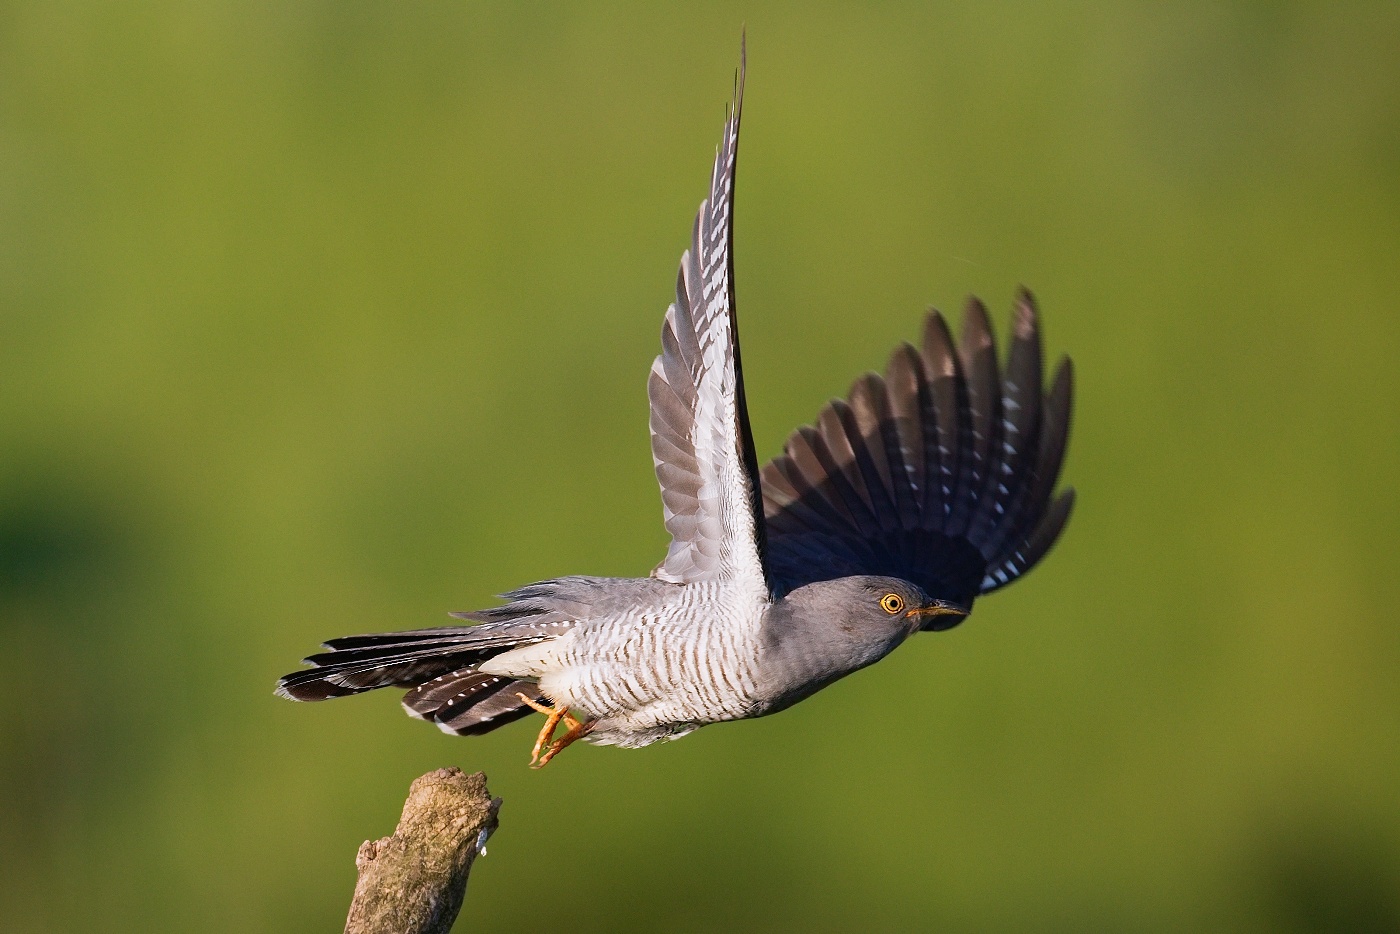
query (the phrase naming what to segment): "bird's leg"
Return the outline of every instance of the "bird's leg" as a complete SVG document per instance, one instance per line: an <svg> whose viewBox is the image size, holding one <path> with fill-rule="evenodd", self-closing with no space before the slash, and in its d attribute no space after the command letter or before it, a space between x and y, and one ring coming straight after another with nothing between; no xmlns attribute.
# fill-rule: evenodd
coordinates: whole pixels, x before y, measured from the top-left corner
<svg viewBox="0 0 1400 934"><path fill-rule="evenodd" d="M542 768L554 757L565 748L592 731L597 722L596 720L581 722L571 717L566 717L566 722L570 722L570 727L564 735L551 743L541 758L536 762L532 762L531 768L536 769Z"/></svg>
<svg viewBox="0 0 1400 934"><path fill-rule="evenodd" d="M566 736L578 729L580 725L578 720L569 714L567 707L558 705L547 707L535 701L522 693L517 692L517 696L529 707L547 717L546 721L537 738L532 750L531 766L535 768L541 767L554 753L548 753L542 761L539 755L548 743L553 751L552 739L557 726L561 719L565 721L569 731Z"/></svg>

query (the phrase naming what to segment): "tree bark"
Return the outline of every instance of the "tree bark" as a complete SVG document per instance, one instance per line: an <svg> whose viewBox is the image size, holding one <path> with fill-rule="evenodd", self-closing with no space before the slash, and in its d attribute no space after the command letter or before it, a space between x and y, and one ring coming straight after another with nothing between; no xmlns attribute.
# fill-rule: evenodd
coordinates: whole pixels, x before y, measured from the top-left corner
<svg viewBox="0 0 1400 934"><path fill-rule="evenodd" d="M484 773L465 775L458 768L444 768L423 775L413 782L394 835L362 844L355 860L359 875L345 930L346 934L448 934L460 910L470 869L478 852L484 853L486 839L495 831L501 799L489 796Z"/></svg>

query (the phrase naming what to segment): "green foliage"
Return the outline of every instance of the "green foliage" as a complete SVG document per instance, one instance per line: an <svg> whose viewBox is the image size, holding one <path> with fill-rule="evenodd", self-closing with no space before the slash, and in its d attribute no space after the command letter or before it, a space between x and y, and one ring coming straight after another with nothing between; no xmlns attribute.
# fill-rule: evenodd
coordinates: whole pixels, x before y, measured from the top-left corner
<svg viewBox="0 0 1400 934"><path fill-rule="evenodd" d="M1400 537L1400 8L1395 3L1075 4L531 5L210 0L202 3L4 3L0 16L0 928L18 931L298 931L334 929L348 905L358 842L390 831L411 778L443 764L486 770L504 805L501 831L474 873L462 927L493 931L553 917L556 929L590 931L1380 931L1400 927L1400 579L1394 564ZM1082 494L1068 534L1044 566L950 633L925 637L792 711L637 752L576 747L541 774L525 768L534 724L462 741L405 719L388 693L300 708L272 698L272 681L327 636L434 624L511 586L560 573L644 574L665 545L646 437L644 379L719 131L745 20L751 52L735 249L754 431L762 455L916 329L926 303L952 310L972 291L1004 313L1021 281L1042 299L1051 351L1076 357L1080 401L1066 477Z"/></svg>

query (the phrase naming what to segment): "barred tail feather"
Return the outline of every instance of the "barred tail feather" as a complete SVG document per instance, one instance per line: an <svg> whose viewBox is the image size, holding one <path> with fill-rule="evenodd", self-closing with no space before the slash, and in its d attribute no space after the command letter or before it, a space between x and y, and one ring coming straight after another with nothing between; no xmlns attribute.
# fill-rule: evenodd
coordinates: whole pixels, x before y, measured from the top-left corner
<svg viewBox="0 0 1400 934"><path fill-rule="evenodd" d="M535 583L504 594L505 604L486 610L452 614L477 624L339 637L322 644L326 651L309 656L303 662L313 667L283 676L277 683L276 695L295 701L318 701L393 686L409 689L402 700L409 715L434 722L446 732L464 735L484 733L528 714L531 710L519 695L538 701L543 697L535 683L480 673L480 665L505 651L558 638L590 615L590 604L606 589L604 579L569 577Z"/></svg>
<svg viewBox="0 0 1400 934"><path fill-rule="evenodd" d="M478 653L431 650L421 654L406 652L373 660L343 661L328 661L309 669L288 674L279 679L275 692L279 696L294 701L317 701L356 694L379 688L398 685L412 686L468 664ZM333 659L336 653L327 653L319 658Z"/></svg>
<svg viewBox="0 0 1400 934"><path fill-rule="evenodd" d="M442 675L407 692L401 701L410 716L436 723L443 732L456 735L480 735L528 715L533 711L521 696L542 704L547 702L535 683L482 673L473 668L465 668Z"/></svg>

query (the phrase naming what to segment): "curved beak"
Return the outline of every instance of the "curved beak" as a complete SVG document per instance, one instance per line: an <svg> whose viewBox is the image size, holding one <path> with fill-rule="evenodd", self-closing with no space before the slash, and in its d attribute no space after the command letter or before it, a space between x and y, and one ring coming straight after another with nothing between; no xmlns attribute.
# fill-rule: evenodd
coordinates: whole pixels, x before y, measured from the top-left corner
<svg viewBox="0 0 1400 934"><path fill-rule="evenodd" d="M955 602L935 599L926 605L909 610L905 615L912 620L918 620L918 629L930 631L943 631L957 625L971 613L969 608Z"/></svg>

